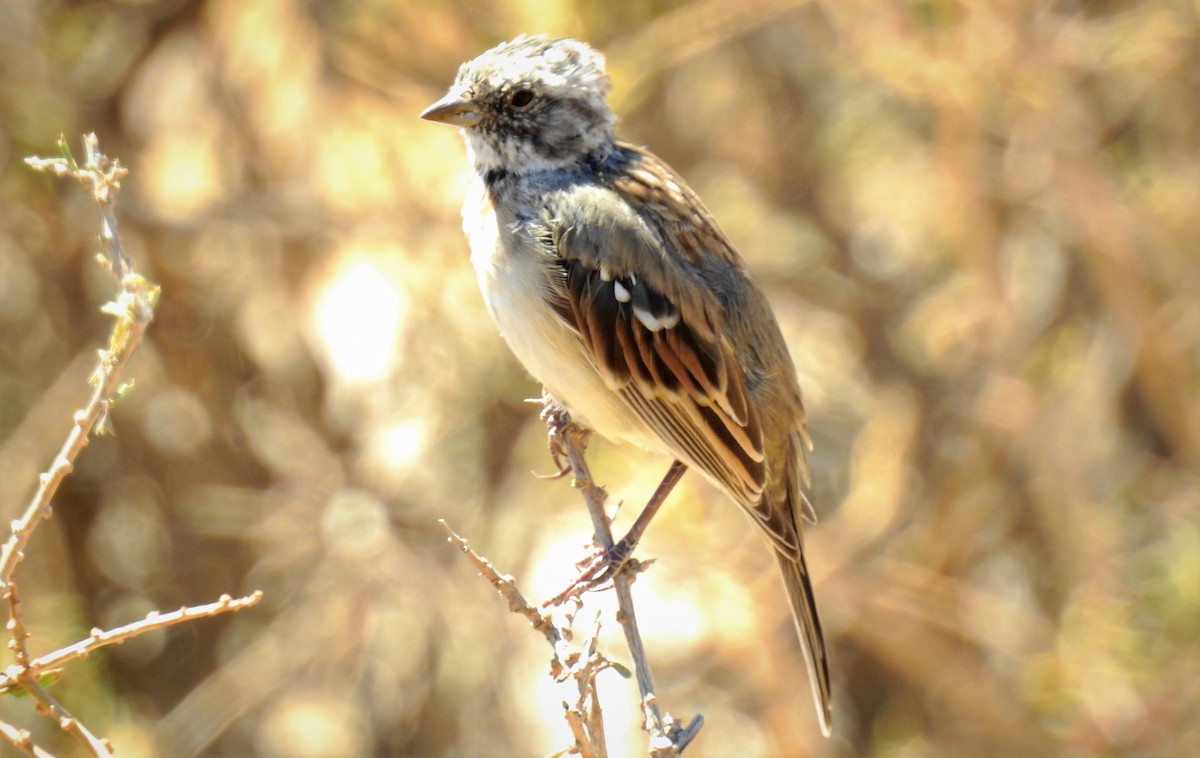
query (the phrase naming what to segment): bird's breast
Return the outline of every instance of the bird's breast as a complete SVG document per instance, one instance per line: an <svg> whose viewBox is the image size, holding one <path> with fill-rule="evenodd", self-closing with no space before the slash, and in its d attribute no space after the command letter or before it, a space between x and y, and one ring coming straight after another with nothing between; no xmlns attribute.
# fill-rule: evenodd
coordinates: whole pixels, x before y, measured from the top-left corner
<svg viewBox="0 0 1200 758"><path fill-rule="evenodd" d="M662 442L601 377L577 334L555 312L548 298L553 260L526 227L500 218L483 182L477 182L464 206L463 221L479 286L489 310L507 344L526 370L582 423L603 436L651 450L666 451Z"/></svg>

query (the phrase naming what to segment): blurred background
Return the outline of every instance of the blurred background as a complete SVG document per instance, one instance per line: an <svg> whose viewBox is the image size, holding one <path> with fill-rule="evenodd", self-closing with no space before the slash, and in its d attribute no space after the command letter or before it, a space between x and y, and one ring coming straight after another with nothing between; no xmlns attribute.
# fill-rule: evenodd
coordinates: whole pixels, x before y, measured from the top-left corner
<svg viewBox="0 0 1200 758"><path fill-rule="evenodd" d="M664 706L685 720L700 711L708 721L688 756L1196 755L1200 746L1200 12L1191 2L1052 2L709 0L423 2L388 0L177 0L112 2L5 0L0 18L0 519L19 514L88 392L86 379L111 322L98 311L115 287L93 260L98 221L81 189L28 171L21 160L89 130L131 169L118 207L125 246L163 290L158 318L128 373L137 386L114 410L115 433L86 448L18 573L36 654L160 609L263 589L259 608L150 635L72 666L54 694L125 755L541 755L571 745L548 672L549 649L447 543L435 519L444 518L537 600L563 589L591 534L587 514L568 484L534 479L552 468L531 398L540 391L509 355L481 304L459 225L466 159L457 133L415 117L449 85L459 63L523 31L580 37L607 53L623 136L657 151L695 186L744 254L775 307L802 379L814 438L813 498L822 521L806 535L835 678L835 739L818 737L804 668L772 558L738 509L689 475L640 548L658 561L634 586ZM590 461L629 521L670 462L598 441ZM614 754L644 752L631 681L601 678ZM76 749L25 701L0 697L0 718L30 729L47 749ZM603 649L628 661L610 614ZM605 592L589 597L583 620L612 603Z"/></svg>

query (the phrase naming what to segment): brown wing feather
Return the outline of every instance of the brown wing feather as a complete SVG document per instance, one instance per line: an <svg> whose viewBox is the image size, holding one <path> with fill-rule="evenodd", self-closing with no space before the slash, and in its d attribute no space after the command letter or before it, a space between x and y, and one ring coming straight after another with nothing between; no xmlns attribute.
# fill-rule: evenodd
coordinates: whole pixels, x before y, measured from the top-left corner
<svg viewBox="0 0 1200 758"><path fill-rule="evenodd" d="M731 347L715 327L723 317L719 303L701 286L690 297L673 288L654 233L616 194L585 187L565 205L576 215L555 214L547 220L547 240L560 275L554 277L556 312L576 331L608 386L619 390L630 406L685 461L709 473L748 507L758 502L766 479L761 427ZM604 203L592 211L607 218L602 227L588 223L587 211L592 203Z"/></svg>
<svg viewBox="0 0 1200 758"><path fill-rule="evenodd" d="M823 640L801 542L800 518L813 519L812 508L799 487L808 481L804 455L808 442L802 403L783 340L763 295L749 283L743 262L688 187L656 157L640 149L623 147L623 163L601 173L609 186L588 182L553 193L544 219L546 244L553 271L550 296L563 320L577 331L598 372L625 403L683 461L706 472L743 506L771 541L780 564L807 660L823 731L830 732L830 685ZM766 439L760 413L775 421ZM726 319L726 308L739 310L739 319Z"/></svg>

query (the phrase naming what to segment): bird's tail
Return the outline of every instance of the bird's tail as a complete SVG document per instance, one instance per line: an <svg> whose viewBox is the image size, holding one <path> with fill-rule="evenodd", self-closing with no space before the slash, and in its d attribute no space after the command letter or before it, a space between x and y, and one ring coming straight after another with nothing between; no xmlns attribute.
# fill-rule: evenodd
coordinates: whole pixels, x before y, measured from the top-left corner
<svg viewBox="0 0 1200 758"><path fill-rule="evenodd" d="M805 658L821 731L826 737L830 736L832 711L830 678L825 646L812 586L802 549L793 556L775 549Z"/></svg>

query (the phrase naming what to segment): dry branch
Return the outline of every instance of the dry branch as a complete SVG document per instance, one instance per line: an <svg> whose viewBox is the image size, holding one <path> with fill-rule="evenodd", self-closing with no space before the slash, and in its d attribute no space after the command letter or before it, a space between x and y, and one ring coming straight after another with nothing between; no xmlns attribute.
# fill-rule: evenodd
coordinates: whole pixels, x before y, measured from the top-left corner
<svg viewBox="0 0 1200 758"><path fill-rule="evenodd" d="M618 601L618 619L623 629L632 660L641 698L645 729L650 733L649 754L655 758L668 758L679 755L696 736L703 724L703 717L697 714L686 727L660 708L648 659L638 626L631 586L640 566L629 558L625 565L615 567L611 582ZM548 399L543 417L549 428L552 449L559 449L567 459L573 478L573 485L584 497L594 526L594 539L598 548L610 555L615 544L606 508L607 492L593 481L584 454L588 431L570 422L569 417Z"/></svg>
<svg viewBox="0 0 1200 758"><path fill-rule="evenodd" d="M450 540L508 603L510 611L529 620L532 627L543 634L553 651L550 672L554 680L561 684L573 679L576 683L577 697L573 706L565 698L562 702L565 717L576 741L569 752L595 758L604 758L607 754L604 741L602 712L595 694L595 677L601 671L614 665L596 650L595 639L600 622L597 618L596 629L582 649L571 643L571 624L580 604L576 597L558 614L545 614L526 600L511 576L500 574L491 562L471 549L467 541L446 524L445 520L439 520Z"/></svg>
<svg viewBox="0 0 1200 758"><path fill-rule="evenodd" d="M544 635L555 652L550 670L558 683L570 678L576 679L578 696L573 703L563 700L564 717L576 742L569 752L592 758L607 756L603 725L603 712L595 690L595 677L607 667L624 671L598 652L599 616L581 648L571 644L570 625L580 605L579 595L596 582L580 580L545 605L561 609L559 614L545 613L525 599L511 576L500 573L490 561L474 552L466 540L454 532L444 521L440 521L454 544L507 602L509 610L527 619L532 627ZM644 729L649 733L649 754L655 758L670 758L680 755L702 727L704 719L698 715L685 727L659 707L647 654L638 629L631 588L632 580L645 565L623 555L623 561L601 575L611 579L618 601L618 615L632 659L641 697ZM571 473L574 487L584 496L594 528L594 542L604 557L615 553L611 522L605 508L607 493L592 480L583 452L590 432L572 423L567 414L546 396L541 419L547 424L551 454L560 474L542 478L555 479ZM661 486L651 503L666 495Z"/></svg>
<svg viewBox="0 0 1200 758"><path fill-rule="evenodd" d="M99 362L89 380L94 389L85 407L75 413L66 439L48 469L39 478L39 485L21 517L11 523L11 533L0 551L0 593L8 604L9 619L6 625L15 662L0 675L0 693L20 687L37 701L39 711L47 714L93 756L105 756L114 751L107 741L101 740L45 690L42 677L68 661L83 658L102 646L122 643L145 632L196 619L234 611L257 604L262 596L260 592L235 600L227 595L208 605L188 607L166 614L153 612L144 619L113 630L93 629L88 638L31 661L26 643L29 636L24 626L14 573L37 526L51 515L51 502L60 484L72 472L75 461L96 428L103 429L121 386L120 377L152 320L159 293L158 286L137 274L121 246L114 209L120 181L128 173L118 162L101 154L94 133L84 137L85 159L82 165L76 162L62 137L58 143L63 157L51 159L27 158L26 162L34 169L76 179L91 192L99 210L104 251L99 260L117 278L121 291L102 310L116 318L107 349L99 351ZM33 756L49 755L32 743L27 733L0 722L0 733L17 748Z"/></svg>

